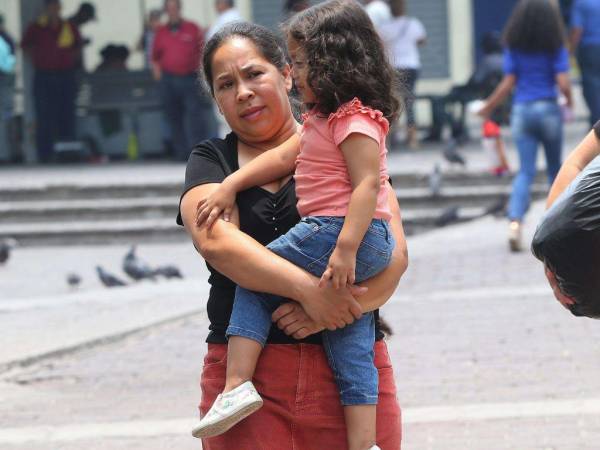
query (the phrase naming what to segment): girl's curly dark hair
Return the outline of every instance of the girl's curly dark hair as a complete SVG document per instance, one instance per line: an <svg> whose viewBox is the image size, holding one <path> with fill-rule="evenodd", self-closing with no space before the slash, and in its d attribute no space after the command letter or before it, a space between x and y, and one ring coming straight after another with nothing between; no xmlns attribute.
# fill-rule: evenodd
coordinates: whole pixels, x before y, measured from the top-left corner
<svg viewBox="0 0 600 450"><path fill-rule="evenodd" d="M508 48L527 52L555 52L565 44L566 38L563 24L558 7L552 0L521 0L515 7L503 32L503 41Z"/></svg>
<svg viewBox="0 0 600 450"><path fill-rule="evenodd" d="M328 115L336 111L340 106L356 97L364 104L383 112L384 116L391 122L397 118L401 105L398 92L398 82L394 71L389 62L381 41L370 19L361 6L355 0L331 0L312 7L297 14L283 27L289 38L294 39L307 55L308 73L308 82L318 101L315 106L320 113Z"/></svg>

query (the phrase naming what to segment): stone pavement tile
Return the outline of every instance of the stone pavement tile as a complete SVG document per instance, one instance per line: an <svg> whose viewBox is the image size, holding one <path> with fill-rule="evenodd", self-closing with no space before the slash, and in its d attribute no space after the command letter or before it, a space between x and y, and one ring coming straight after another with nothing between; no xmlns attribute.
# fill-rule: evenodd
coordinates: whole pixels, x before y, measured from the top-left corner
<svg viewBox="0 0 600 450"><path fill-rule="evenodd" d="M431 425L427 424L410 424L404 426L403 450L446 450L450 449L473 450L597 450L600 437L600 417L575 418L566 418L540 419L524 419L514 420L448 423Z"/></svg>

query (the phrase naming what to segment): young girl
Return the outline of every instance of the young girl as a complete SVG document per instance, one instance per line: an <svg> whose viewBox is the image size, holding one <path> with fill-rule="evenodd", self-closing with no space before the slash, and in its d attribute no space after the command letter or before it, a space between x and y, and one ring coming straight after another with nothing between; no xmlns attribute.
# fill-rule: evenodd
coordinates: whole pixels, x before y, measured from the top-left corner
<svg viewBox="0 0 600 450"><path fill-rule="evenodd" d="M520 169L514 180L508 208L509 226L509 248L513 251L521 251L521 226L530 202L530 188L536 174L536 155L539 143L543 145L545 151L548 181L551 185L561 165L562 137L562 116L557 97L557 87L565 97L567 106L571 107L572 101L569 77L569 64L562 21L556 3L546 0L520 0L513 12L504 31L504 42L507 48L504 53L504 78L489 98L479 114L487 118L502 101L515 88L511 119L512 134L519 153Z"/></svg>
<svg viewBox="0 0 600 450"><path fill-rule="evenodd" d="M355 1L333 0L299 13L288 25L287 34L295 84L309 112L305 115L299 144L294 137L281 146L259 156L223 181L218 190L198 207L198 224L206 220L210 224L224 211L224 220L228 219L237 192L295 172L298 208L303 218L293 229L267 246L273 251L321 278L321 283L331 283L337 288L370 278L385 268L389 262L394 245L388 222L390 216L383 187L387 179L385 138L389 128L389 121L394 119L400 106L394 88L394 72L388 63L380 41L367 15ZM220 434L262 406L262 401L251 382L256 364L271 327L271 314L283 299L275 296L253 292L238 287L227 333L229 338L226 383L224 390L193 432L197 438ZM373 363L374 321L372 313L362 315L357 311L356 317L348 317L338 328L324 333L323 342L339 388L346 419L349 450L378 449L375 442L378 375ZM240 109L246 120L260 115L261 105L251 103Z"/></svg>

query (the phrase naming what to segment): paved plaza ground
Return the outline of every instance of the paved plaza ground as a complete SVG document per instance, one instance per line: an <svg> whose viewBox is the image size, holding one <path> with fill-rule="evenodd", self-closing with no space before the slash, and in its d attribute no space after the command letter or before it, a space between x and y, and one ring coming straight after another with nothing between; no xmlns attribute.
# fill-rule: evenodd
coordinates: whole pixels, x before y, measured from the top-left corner
<svg viewBox="0 0 600 450"><path fill-rule="evenodd" d="M489 217L408 238L410 267L393 297L381 311L396 333L388 339L403 415L403 450L592 450L600 447L600 325L594 320L573 317L553 299L540 265L528 251L516 254L508 253L505 220ZM140 246L140 256L156 264L174 262L185 269L186 280L143 284L109 291L100 287L92 271L97 262L118 271L126 246L18 248L10 264L0 269L0 328L3 338L0 355L0 448L4 450L118 450L199 449L201 445L188 434L199 398L198 380L205 348L207 320L204 308L207 272L190 243ZM412 153L397 154L398 164L429 166L439 155L425 150L419 157ZM77 268L85 278L80 291L70 292L64 285L64 274ZM532 207L525 227L526 241L530 240L544 207L540 202ZM26 365L13 364L26 359Z"/></svg>

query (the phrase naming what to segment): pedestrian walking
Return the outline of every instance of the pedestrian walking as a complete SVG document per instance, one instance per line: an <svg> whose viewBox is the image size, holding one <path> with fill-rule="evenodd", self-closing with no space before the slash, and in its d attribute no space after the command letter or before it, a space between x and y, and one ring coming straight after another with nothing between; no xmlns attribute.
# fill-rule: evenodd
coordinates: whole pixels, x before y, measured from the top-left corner
<svg viewBox="0 0 600 450"><path fill-rule="evenodd" d="M478 113L488 119L494 110L511 92L515 89L511 119L512 136L519 152L520 168L514 180L508 208L509 228L509 246L512 251L521 251L522 224L530 202L530 188L536 174L536 157L538 145L542 144L545 152L548 180L551 185L560 167L563 137L563 129L561 109L558 103L557 87L565 98L568 107L572 106L568 55L564 30L557 5L546 0L519 0L504 30L504 69L505 75L500 84L488 98L485 105Z"/></svg>
<svg viewBox="0 0 600 450"><path fill-rule="evenodd" d="M61 18L61 2L57 0L45 0L45 11L32 23L26 29L21 44L25 52L31 56L34 68L33 85L36 125L36 145L39 162L51 162L54 158L54 144L58 141L72 141L75 137L75 103L77 86L76 79L76 71L81 49L81 40L78 30L68 21Z"/></svg>
<svg viewBox="0 0 600 450"><path fill-rule="evenodd" d="M571 50L576 53L581 75L581 82L583 90L583 95L589 111L590 126L594 125L600 118L600 4L600 0L575 0L571 12L571 23L570 42Z"/></svg>
<svg viewBox="0 0 600 450"><path fill-rule="evenodd" d="M393 65L397 72L398 78L405 89L404 103L405 103L407 127L407 141L409 148L414 149L418 147L418 140L414 109L415 88L421 66L419 51L419 47L426 43L426 29L418 18L406 16L406 0L391 0L391 9L392 19L381 24L378 31L385 44ZM393 141L397 141L397 133L392 134Z"/></svg>
<svg viewBox="0 0 600 450"><path fill-rule="evenodd" d="M159 90L164 110L168 121L176 159L186 161L193 146L205 139L216 136L217 132L216 122L209 97L200 88L196 75L204 40L204 33L196 24L182 17L180 0L165 0L164 7L168 19L167 23L159 28L155 36L152 53L153 57L153 71L155 79L159 81Z"/></svg>
<svg viewBox="0 0 600 450"><path fill-rule="evenodd" d="M295 181L290 175L240 192L229 222L218 219L209 230L205 223L197 227L197 205L211 194L227 176L256 161L257 157L296 137L298 131L287 95L291 88L292 82L284 46L273 32L255 24L237 23L226 26L208 42L204 55L204 74L216 101L233 131L224 139L212 139L196 147L188 161L185 188L180 205L180 216L196 246L209 264L212 287L207 307L210 320L209 346L201 379L202 395L200 409L203 417L225 386L228 355L226 333L230 320L236 285L257 292L265 292L291 299L272 314L279 327L272 326L254 373L253 382L263 398L263 407L222 435L203 439L203 449L222 450L236 448L275 448L282 450L321 448L347 448L346 427L338 390L323 347L323 327L338 328L352 321L351 312L358 301L363 311L375 311L389 298L406 267L406 250L397 201L390 184L386 182L384 193L391 215L390 232L396 242L390 264L380 275L363 283L369 289L362 295L353 287L345 286L337 290L330 285L319 288L319 278L263 247L292 228L300 218L296 208ZM375 320L374 362L379 374L377 413L377 441L383 449L396 450L400 448L400 412L395 396L394 380L379 322ZM377 114L364 114L364 122L384 120ZM308 121L319 127L317 116Z"/></svg>

